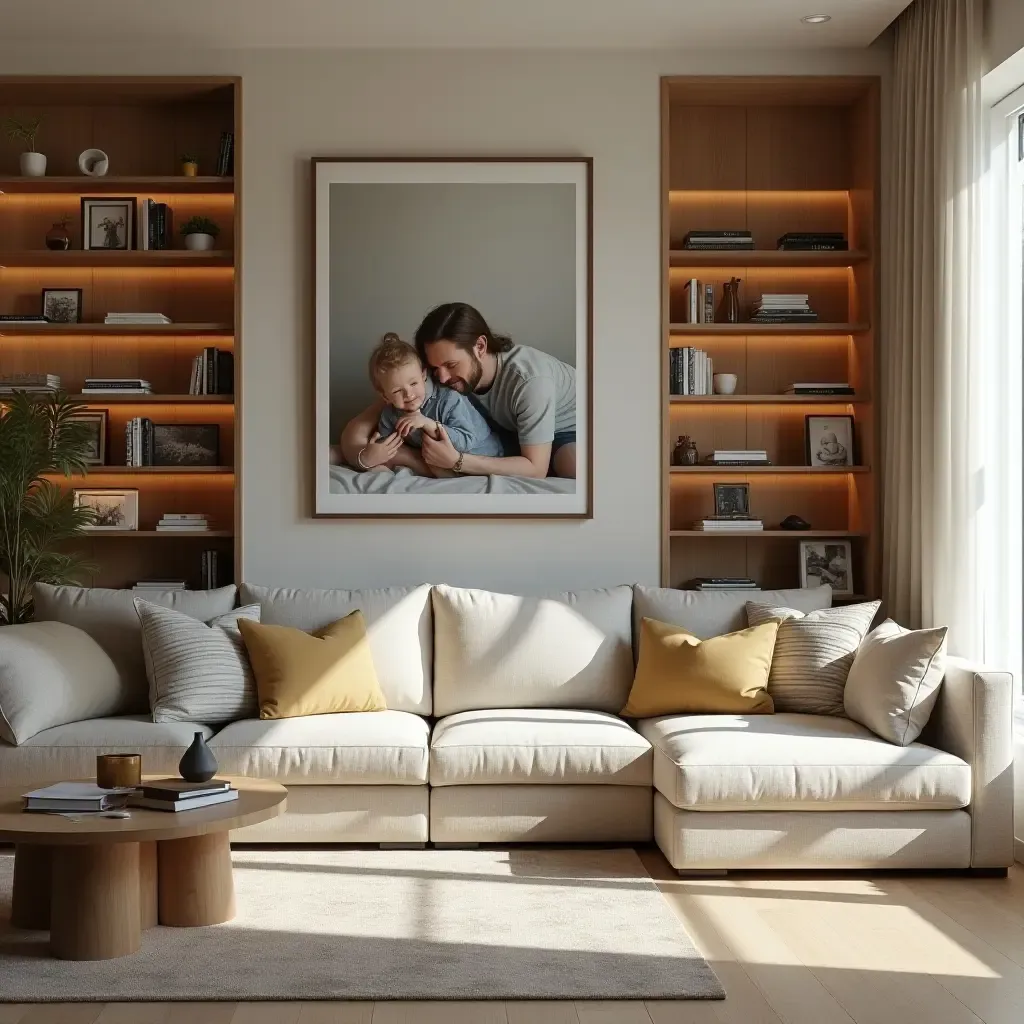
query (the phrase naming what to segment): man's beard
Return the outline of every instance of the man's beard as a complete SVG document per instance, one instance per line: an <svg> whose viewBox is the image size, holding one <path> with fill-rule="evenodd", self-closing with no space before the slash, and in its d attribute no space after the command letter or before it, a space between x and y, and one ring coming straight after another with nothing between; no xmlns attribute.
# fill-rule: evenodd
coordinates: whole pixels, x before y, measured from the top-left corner
<svg viewBox="0 0 1024 1024"><path fill-rule="evenodd" d="M468 378L455 377L451 379L447 386L457 391L462 394L466 394L475 392L482 378L483 372L482 363L473 351L469 353L473 364Z"/></svg>

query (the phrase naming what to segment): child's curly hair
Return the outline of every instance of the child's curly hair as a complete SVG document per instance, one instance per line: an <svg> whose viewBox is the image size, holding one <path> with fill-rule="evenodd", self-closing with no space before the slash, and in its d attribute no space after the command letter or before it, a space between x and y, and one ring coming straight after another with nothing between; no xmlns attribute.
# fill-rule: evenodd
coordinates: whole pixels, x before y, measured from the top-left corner
<svg viewBox="0 0 1024 1024"><path fill-rule="evenodd" d="M371 353L369 360L369 375L372 382L376 385L381 373L396 369L411 361L421 365L416 349L393 332L388 332L382 336L381 340Z"/></svg>

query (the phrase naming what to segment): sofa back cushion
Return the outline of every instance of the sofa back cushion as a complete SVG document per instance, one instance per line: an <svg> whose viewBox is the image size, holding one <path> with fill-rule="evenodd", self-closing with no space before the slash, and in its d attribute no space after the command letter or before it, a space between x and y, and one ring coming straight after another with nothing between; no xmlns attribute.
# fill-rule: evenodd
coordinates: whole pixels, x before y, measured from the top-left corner
<svg viewBox="0 0 1024 1024"><path fill-rule="evenodd" d="M629 587L561 593L545 597L525 597L441 585L433 589L435 632L434 712L439 717L471 710L495 708L566 708L589 709L618 713L626 702L633 679L630 612L633 597Z"/></svg>
<svg viewBox="0 0 1024 1024"><path fill-rule="evenodd" d="M807 613L831 606L832 592L829 587L764 591L730 591L712 592L650 587L635 584L633 608L634 634L639 639L642 619L646 617L681 627L703 640L748 628L746 605L751 600L761 603L788 607Z"/></svg>
<svg viewBox="0 0 1024 1024"><path fill-rule="evenodd" d="M243 604L258 603L261 607L261 622L266 625L290 626L310 632L321 630L359 609L363 613L371 655L381 689L389 709L430 716L432 708L431 689L433 645L430 589L428 585L359 590L335 590L272 588L243 583L240 592Z"/></svg>
<svg viewBox="0 0 1024 1024"><path fill-rule="evenodd" d="M108 589L36 584L33 591L35 621L58 621L74 626L88 633L106 652L117 667L121 682L121 699L113 714L133 714L149 712L149 687L144 659L141 624L134 605L135 595L131 589ZM236 587L229 586L209 591L146 591L145 598L151 603L174 609L204 622L231 611L235 607Z"/></svg>

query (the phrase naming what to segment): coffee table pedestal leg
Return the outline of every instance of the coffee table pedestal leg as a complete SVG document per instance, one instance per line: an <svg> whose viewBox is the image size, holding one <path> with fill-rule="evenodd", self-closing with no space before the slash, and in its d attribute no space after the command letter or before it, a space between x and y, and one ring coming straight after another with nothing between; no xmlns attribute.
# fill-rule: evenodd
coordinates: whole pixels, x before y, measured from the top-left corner
<svg viewBox="0 0 1024 1024"><path fill-rule="evenodd" d="M55 957L70 960L102 960L128 955L137 951L141 944L140 877L139 873L140 857L139 843L117 842L87 846L65 845L52 847L51 951Z"/></svg>
<svg viewBox="0 0 1024 1024"><path fill-rule="evenodd" d="M50 927L51 873L51 847L37 844L19 843L15 847L15 859L11 922L15 928L46 930Z"/></svg>
<svg viewBox="0 0 1024 1024"><path fill-rule="evenodd" d="M219 924L231 920L235 915L235 902L229 837L226 831L193 837L158 842L159 880L159 923L166 926L191 927Z"/></svg>

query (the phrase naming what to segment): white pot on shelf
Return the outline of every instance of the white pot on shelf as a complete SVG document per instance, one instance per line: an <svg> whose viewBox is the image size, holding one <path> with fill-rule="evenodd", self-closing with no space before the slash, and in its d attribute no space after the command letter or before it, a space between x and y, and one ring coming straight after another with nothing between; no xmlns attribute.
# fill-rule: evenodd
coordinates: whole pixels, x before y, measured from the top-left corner
<svg viewBox="0 0 1024 1024"><path fill-rule="evenodd" d="M20 156L20 167L22 176L31 177L37 177L44 176L46 172L47 159L45 155L37 152L23 152Z"/></svg>
<svg viewBox="0 0 1024 1024"><path fill-rule="evenodd" d="M215 239L213 235L205 233L190 233L184 237L185 248L191 250L196 250L201 251L210 250L214 249Z"/></svg>

